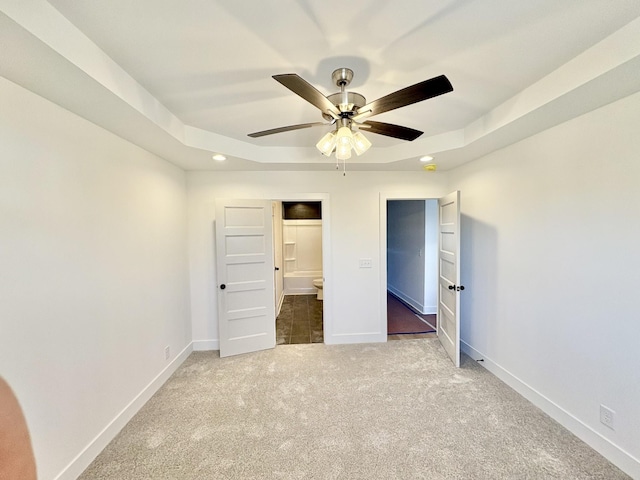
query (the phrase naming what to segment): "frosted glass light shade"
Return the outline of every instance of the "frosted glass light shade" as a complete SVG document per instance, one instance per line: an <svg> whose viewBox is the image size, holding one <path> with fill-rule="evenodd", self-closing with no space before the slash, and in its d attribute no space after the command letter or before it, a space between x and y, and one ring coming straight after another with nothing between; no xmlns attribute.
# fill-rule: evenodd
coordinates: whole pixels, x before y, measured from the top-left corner
<svg viewBox="0 0 640 480"><path fill-rule="evenodd" d="M333 132L329 132L324 136L320 140L316 145L316 147L322 154L326 156L330 156L336 144L336 136Z"/></svg>
<svg viewBox="0 0 640 480"><path fill-rule="evenodd" d="M353 136L353 147L355 151L358 156L367 151L372 145L370 141L360 132L356 132Z"/></svg>
<svg viewBox="0 0 640 480"><path fill-rule="evenodd" d="M342 145L349 145L349 148L351 148L353 140L353 135L349 127L340 127L337 131L336 136L336 140L337 146Z"/></svg>
<svg viewBox="0 0 640 480"><path fill-rule="evenodd" d="M339 160L345 160L351 158L351 144L349 143L341 143L336 146L336 158Z"/></svg>

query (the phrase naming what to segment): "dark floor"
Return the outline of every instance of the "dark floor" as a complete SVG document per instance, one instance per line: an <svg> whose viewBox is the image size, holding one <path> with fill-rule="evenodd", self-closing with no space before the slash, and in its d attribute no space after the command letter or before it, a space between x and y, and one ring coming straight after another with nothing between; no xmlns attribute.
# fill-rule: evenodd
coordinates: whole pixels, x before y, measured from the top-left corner
<svg viewBox="0 0 640 480"><path fill-rule="evenodd" d="M399 299L389 292L387 292L387 311L388 331L390 332L392 326L399 327L403 324L405 319L409 320L407 326L412 326L415 321L416 316L428 322L430 327L428 330L434 330L427 333L389 333L387 337L388 340L407 340L421 338L438 338L434 328L437 324L437 315L429 315L419 314Z"/></svg>
<svg viewBox="0 0 640 480"><path fill-rule="evenodd" d="M280 313L276 320L276 344L294 344L323 343L323 320L322 309L323 303L321 300L317 300L316 295L286 295Z"/></svg>

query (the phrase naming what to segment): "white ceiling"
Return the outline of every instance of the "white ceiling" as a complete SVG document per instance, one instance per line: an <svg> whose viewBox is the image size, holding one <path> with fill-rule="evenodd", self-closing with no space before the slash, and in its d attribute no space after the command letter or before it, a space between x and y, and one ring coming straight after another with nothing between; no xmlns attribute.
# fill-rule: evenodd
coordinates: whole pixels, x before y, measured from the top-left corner
<svg viewBox="0 0 640 480"><path fill-rule="evenodd" d="M448 169L640 89L640 2L636 0L448 0L357 1L307 0L187 0L95 0L83 2L75 0L0 0L3 46L1 74L187 169L325 169L334 166L312 148L329 127L319 127L252 139L247 133L294 124L322 121L318 110L272 79L273 74L297 73L326 95L335 92L330 73L338 67L350 67L356 75L349 89L362 94L370 101L407 86L444 73L455 87L452 93L380 115L373 119L423 130L424 135L412 143L372 134L367 135L375 146L370 151L348 163L355 169L420 169L417 158L431 153L441 169ZM223 164L210 160L213 152L225 153L230 159Z"/></svg>

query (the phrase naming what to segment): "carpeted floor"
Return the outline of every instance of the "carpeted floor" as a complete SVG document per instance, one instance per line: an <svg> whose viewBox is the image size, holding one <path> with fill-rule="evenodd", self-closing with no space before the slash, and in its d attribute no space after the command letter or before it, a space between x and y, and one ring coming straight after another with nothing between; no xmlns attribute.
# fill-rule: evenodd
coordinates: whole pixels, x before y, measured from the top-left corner
<svg viewBox="0 0 640 480"><path fill-rule="evenodd" d="M436 339L356 345L285 345L266 351L222 359L214 352L194 352L162 388L131 421L80 478L84 480L103 479L491 479L617 479L628 478L606 460L466 356L461 369L455 369Z"/></svg>
<svg viewBox="0 0 640 480"><path fill-rule="evenodd" d="M416 334L436 332L436 315L421 315L416 313L409 307L391 293L387 292L387 331L388 335L401 334Z"/></svg>

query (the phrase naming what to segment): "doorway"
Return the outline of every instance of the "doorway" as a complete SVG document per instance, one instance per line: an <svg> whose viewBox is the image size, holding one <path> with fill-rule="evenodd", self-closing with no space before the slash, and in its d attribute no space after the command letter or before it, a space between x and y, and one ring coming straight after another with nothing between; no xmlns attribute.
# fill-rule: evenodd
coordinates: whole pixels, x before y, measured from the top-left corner
<svg viewBox="0 0 640 480"><path fill-rule="evenodd" d="M387 336L388 340L397 340L436 337L437 323L437 293L438 205L435 199L395 199L386 201L386 265L387 281L386 288Z"/></svg>
<svg viewBox="0 0 640 480"><path fill-rule="evenodd" d="M276 345L320 343L324 343L323 320L323 276L323 251L324 247L322 239L323 226L322 201L297 200L293 201L273 201L274 246L276 298Z"/></svg>
<svg viewBox="0 0 640 480"><path fill-rule="evenodd" d="M456 367L460 367L460 293L465 290L464 286L459 284L461 267L460 262L460 191L454 191L448 194L436 199L437 203L437 269L436 285L437 297L437 320L436 331L437 337L443 348ZM387 266L387 202L395 200L429 200L429 198L409 197L403 195L393 196L381 192L380 197L380 251L381 265ZM380 332L387 336L387 269L382 267L380 278Z"/></svg>
<svg viewBox="0 0 640 480"><path fill-rule="evenodd" d="M276 346L276 277L282 274L282 270L275 270L273 242L273 201L304 200L317 200L321 202L325 221L321 234L323 246L322 270L324 285L323 316L322 333L325 340L332 327L331 309L333 294L331 279L330 224L329 194L294 194L296 195L270 196L273 200L259 199L230 199L218 198L215 202L215 238L220 357L223 357L273 348Z"/></svg>

